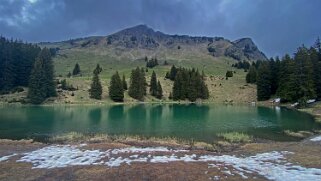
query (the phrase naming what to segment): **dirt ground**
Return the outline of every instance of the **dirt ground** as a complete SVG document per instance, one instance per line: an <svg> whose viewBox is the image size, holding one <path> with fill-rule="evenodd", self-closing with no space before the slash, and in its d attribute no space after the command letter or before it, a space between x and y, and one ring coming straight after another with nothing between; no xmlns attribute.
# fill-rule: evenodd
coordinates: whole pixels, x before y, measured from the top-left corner
<svg viewBox="0 0 321 181"><path fill-rule="evenodd" d="M158 180L241 180L243 176L236 174L232 175L221 171L230 166L222 165L214 168L210 168L208 163L204 162L191 162L177 161L166 163L142 163L122 164L118 167L109 167L105 165L70 166L62 168L33 168L33 164L25 162L17 162L20 156L14 156L5 161L0 162L0 180L69 180ZM295 153L287 156L287 160L292 163L311 168L321 168L321 142L312 142L308 140L298 142L284 142L262 143L254 143L242 145L238 148L227 152L213 152L202 150L189 150L189 154L202 155L221 155L226 154L240 156L248 156L271 151L289 151ZM0 158L13 153L21 154L49 146L48 144L36 143L29 141L20 141L0 140ZM89 150L106 150L110 149L125 148L133 145L121 143L89 143L82 148ZM263 177L252 173L245 175L249 178L246 180L267 180ZM138 144L142 147L157 147L157 144L148 143L148 145ZM159 156L173 153L153 153ZM179 149L183 148L178 145L176 148L172 147L174 149ZM126 153L122 153L121 157L126 157Z"/></svg>

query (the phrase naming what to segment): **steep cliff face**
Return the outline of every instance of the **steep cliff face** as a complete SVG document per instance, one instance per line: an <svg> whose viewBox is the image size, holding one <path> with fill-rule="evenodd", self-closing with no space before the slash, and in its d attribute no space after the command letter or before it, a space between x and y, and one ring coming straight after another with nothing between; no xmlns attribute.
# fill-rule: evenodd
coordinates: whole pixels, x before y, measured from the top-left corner
<svg viewBox="0 0 321 181"><path fill-rule="evenodd" d="M228 53L232 50L236 50L237 54L238 52L238 57L235 58L239 60L244 59L248 59L253 60L251 59L260 60L265 60L267 59L263 52L262 53L254 43L251 38L243 38L233 42L233 46L226 50L226 54L228 57Z"/></svg>
<svg viewBox="0 0 321 181"><path fill-rule="evenodd" d="M110 35L106 36L90 37L54 43L42 43L41 46L48 46L57 47L61 49L73 49L84 50L88 49L93 50L98 50L106 52L111 56L118 56L133 59L141 58L145 56L152 56L176 58L188 57L206 56L210 55L216 57L224 56L231 57L237 60L267 60L266 56L261 52L250 38L243 38L232 42L222 37L195 37L184 35L170 35L157 31L155 31L151 28L145 25L140 25L125 29Z"/></svg>

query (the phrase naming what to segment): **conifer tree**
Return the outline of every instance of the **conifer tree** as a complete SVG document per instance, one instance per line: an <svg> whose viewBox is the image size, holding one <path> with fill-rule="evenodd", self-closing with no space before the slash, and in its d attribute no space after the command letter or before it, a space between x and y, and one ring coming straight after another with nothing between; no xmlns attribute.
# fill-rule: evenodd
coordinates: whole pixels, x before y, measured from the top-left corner
<svg viewBox="0 0 321 181"><path fill-rule="evenodd" d="M271 89L271 95L274 95L276 92L278 87L279 81L279 68L280 64L279 60L277 61L275 61L272 57L269 62L270 73ZM279 57L275 58L278 59L278 58Z"/></svg>
<svg viewBox="0 0 321 181"><path fill-rule="evenodd" d="M47 96L46 91L44 76L43 61L38 57L35 62L34 65L34 67L31 73L29 83L28 97L31 103L34 104L40 104L45 100Z"/></svg>
<svg viewBox="0 0 321 181"><path fill-rule="evenodd" d="M313 79L313 74L312 63L310 57L309 57L307 49L303 46L304 47L300 47L294 57L295 65L295 83L296 85L295 90L297 93L294 99L298 100L301 99L309 99L314 98L316 97L314 84Z"/></svg>
<svg viewBox="0 0 321 181"><path fill-rule="evenodd" d="M321 57L318 51L319 49L319 48L315 48L311 47L309 50L309 53L310 57L313 67L313 77L315 88L316 95L318 99L321 99ZM318 45L314 45L316 46L318 47Z"/></svg>
<svg viewBox="0 0 321 181"><path fill-rule="evenodd" d="M191 101L196 101L197 98L206 99L208 99L209 95L209 92L202 75L199 74L198 70L195 71L195 69L190 70L183 68L179 68L177 72L176 77L174 82L172 94L173 100L184 100L187 98Z"/></svg>
<svg viewBox="0 0 321 181"><path fill-rule="evenodd" d="M54 75L53 64L52 64L50 51L46 48L43 48L36 59L30 78L29 83L28 99L29 98L31 103L35 104L39 104L43 102L46 98L56 96L56 86L54 80Z"/></svg>
<svg viewBox="0 0 321 181"><path fill-rule="evenodd" d="M207 86L204 81L199 82L201 83L201 91L200 89L201 95L198 96L202 99L208 99L209 97L209 91Z"/></svg>
<svg viewBox="0 0 321 181"><path fill-rule="evenodd" d="M145 97L146 94L147 96L147 84L148 86L145 75L145 70L142 66L141 71L141 73L139 75L140 81L140 85L141 91Z"/></svg>
<svg viewBox="0 0 321 181"><path fill-rule="evenodd" d="M295 81L294 68L295 64L294 62L288 54L286 54L282 60L280 64L280 78L278 87L277 91L277 95L282 98L282 101L285 102L290 101L294 101L293 98L293 96L294 98L296 93L295 88Z"/></svg>
<svg viewBox="0 0 321 181"><path fill-rule="evenodd" d="M258 69L257 76L257 97L258 101L262 101L267 100L270 98L271 94L271 88L270 75L270 71L268 62L262 62L259 67Z"/></svg>
<svg viewBox="0 0 321 181"><path fill-rule="evenodd" d="M170 78L169 72L166 72L165 78L167 79L171 79Z"/></svg>
<svg viewBox="0 0 321 181"><path fill-rule="evenodd" d="M80 74L80 67L78 63L76 63L74 69L73 68L73 73L71 74L76 75Z"/></svg>
<svg viewBox="0 0 321 181"><path fill-rule="evenodd" d="M257 72L255 66L251 65L251 66L248 73L247 72L246 78L246 82L249 83L256 83Z"/></svg>
<svg viewBox="0 0 321 181"><path fill-rule="evenodd" d="M151 78L150 85L150 92L152 96L157 96L157 80L156 73L153 71Z"/></svg>
<svg viewBox="0 0 321 181"><path fill-rule="evenodd" d="M197 84L198 84L200 80L197 77L196 73L192 71L190 79L187 90L188 88L187 96L189 100L193 102L196 101L196 100L198 96L198 92L197 88L198 88Z"/></svg>
<svg viewBox="0 0 321 181"><path fill-rule="evenodd" d="M173 100L181 100L183 96L181 95L182 89L182 83L183 85L182 78L183 80L181 71L178 71L176 75L173 87L173 95L172 93Z"/></svg>
<svg viewBox="0 0 321 181"><path fill-rule="evenodd" d="M8 40L0 35L0 92L4 91L5 92L9 91L15 87L20 86L28 86L29 80L30 75L33 68L36 57L38 56L41 49L36 45L24 43L22 41L18 41Z"/></svg>
<svg viewBox="0 0 321 181"><path fill-rule="evenodd" d="M93 74L95 74L99 75L102 71L102 69L99 64L97 64L95 70L94 68Z"/></svg>
<svg viewBox="0 0 321 181"><path fill-rule="evenodd" d="M173 65L172 65L169 75L170 80L174 81L177 73L177 68Z"/></svg>
<svg viewBox="0 0 321 181"><path fill-rule="evenodd" d="M123 89L125 90L129 89L128 88L126 80L124 73L123 76L122 82L123 86Z"/></svg>
<svg viewBox="0 0 321 181"><path fill-rule="evenodd" d="M44 48L39 54L40 58L43 62L44 75L46 91L47 97L53 97L57 96L56 87L56 85L54 79L54 66L51 58L51 54L49 50L50 49Z"/></svg>
<svg viewBox="0 0 321 181"><path fill-rule="evenodd" d="M130 96L135 99L143 101L144 95L146 95L146 82L145 73L144 69L139 69L139 67L135 68L137 69L132 70L131 76L130 79L130 83L128 92L129 96Z"/></svg>
<svg viewBox="0 0 321 181"><path fill-rule="evenodd" d="M111 80L109 90L109 95L112 100L116 102L123 102L124 96L123 82L122 82L120 77L117 71L111 78Z"/></svg>
<svg viewBox="0 0 321 181"><path fill-rule="evenodd" d="M89 90L90 98L95 99L101 99L102 91L102 86L99 78L99 74L101 71L101 67L100 69L99 63L96 68L93 72L93 76L92 80L91 87Z"/></svg>
<svg viewBox="0 0 321 181"><path fill-rule="evenodd" d="M161 84L159 80L158 79L157 88L157 94L156 96L159 100L160 99L163 97L163 92Z"/></svg>

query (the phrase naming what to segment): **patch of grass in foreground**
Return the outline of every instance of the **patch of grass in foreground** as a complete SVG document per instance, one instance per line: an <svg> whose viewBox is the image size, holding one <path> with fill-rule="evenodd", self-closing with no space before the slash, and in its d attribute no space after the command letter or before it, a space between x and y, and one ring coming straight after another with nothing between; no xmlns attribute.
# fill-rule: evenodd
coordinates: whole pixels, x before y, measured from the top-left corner
<svg viewBox="0 0 321 181"><path fill-rule="evenodd" d="M116 142L129 141L127 142L136 141L147 141L163 143L178 144L187 144L191 141L187 140L181 139L174 137L149 137L137 135L119 135L97 134L87 134L76 132L71 132L67 133L53 136L48 139L48 141L53 143L60 142L58 143L73 142Z"/></svg>
<svg viewBox="0 0 321 181"><path fill-rule="evenodd" d="M118 142L119 143L125 143L125 144L134 142L147 143L153 143L170 146L182 146L187 147L191 149L203 149L209 151L213 151L217 150L216 145L214 144L204 142L196 141L193 139L183 139L175 137L150 137L138 135L119 135L97 134L87 134L76 132L70 132L63 134L57 135L50 137L47 141L50 143L80 143L84 142L89 143L99 143L103 142L112 143Z"/></svg>
<svg viewBox="0 0 321 181"><path fill-rule="evenodd" d="M235 132L231 132L227 133L221 133L216 136L221 137L225 140L231 143L248 143L252 141L252 137L249 135L243 133Z"/></svg>

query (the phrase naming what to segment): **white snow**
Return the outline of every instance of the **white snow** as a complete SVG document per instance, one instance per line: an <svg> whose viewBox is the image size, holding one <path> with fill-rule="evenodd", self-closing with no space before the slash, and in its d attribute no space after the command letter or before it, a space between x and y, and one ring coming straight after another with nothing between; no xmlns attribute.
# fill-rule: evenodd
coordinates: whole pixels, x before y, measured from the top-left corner
<svg viewBox="0 0 321 181"><path fill-rule="evenodd" d="M217 169L229 175L239 175L243 178L249 178L251 174L258 174L270 180L284 181L285 180L321 180L321 169L313 168L308 168L293 164L287 161L285 155L294 154L286 151L280 152L276 151L268 152L246 157L241 155L240 157L229 155L204 155L188 154L188 150L174 150L163 147L155 147L139 148L135 147L118 149L111 149L106 151L94 150L86 150L84 147L65 145L66 146L57 145L45 147L31 152L25 153L17 162L28 162L33 164L33 168L51 168L64 167L76 165L104 165L110 167L117 167L126 164L130 165L133 163L163 163L163 164L180 161L187 162L203 162L208 164L208 169ZM176 154L179 153L185 153L184 156Z"/></svg>
<svg viewBox="0 0 321 181"><path fill-rule="evenodd" d="M0 158L0 162L5 161L11 158L12 157L18 155L14 153L14 154L9 155L1 157Z"/></svg>
<svg viewBox="0 0 321 181"><path fill-rule="evenodd" d="M74 146L67 145L65 146L61 146L50 146L46 147L24 154L24 156L20 158L17 162L30 162L33 164L33 168L48 168L65 167L73 165L91 165L104 158L106 153L98 150L81 150Z"/></svg>
<svg viewBox="0 0 321 181"><path fill-rule="evenodd" d="M308 104L313 103L317 100L315 99L311 99L307 100L307 102Z"/></svg>
<svg viewBox="0 0 321 181"><path fill-rule="evenodd" d="M291 104L291 107L295 107L299 105L299 103L297 102L293 104Z"/></svg>
<svg viewBox="0 0 321 181"><path fill-rule="evenodd" d="M321 136L316 136L318 137L315 137L309 140L312 141L316 141L314 142L321 141Z"/></svg>
<svg viewBox="0 0 321 181"><path fill-rule="evenodd" d="M275 98L273 101L276 103L280 103L281 99L282 98Z"/></svg>

